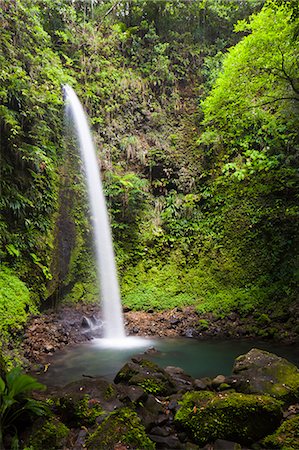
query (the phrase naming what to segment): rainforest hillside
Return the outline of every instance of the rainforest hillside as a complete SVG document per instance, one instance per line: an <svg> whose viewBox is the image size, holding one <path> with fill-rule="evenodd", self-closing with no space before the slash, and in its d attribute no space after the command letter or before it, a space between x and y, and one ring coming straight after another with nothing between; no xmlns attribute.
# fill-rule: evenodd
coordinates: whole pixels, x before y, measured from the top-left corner
<svg viewBox="0 0 299 450"><path fill-rule="evenodd" d="M98 301L88 206L80 160L73 137L66 132L62 89L63 84L73 85L89 116L98 153L112 225L123 303L126 308L152 310L194 305L200 313L210 312L223 318L232 311L245 315L254 311L287 320L298 301L298 198L299 14L297 2L249 0L131 1L0 0L0 143L1 147L0 290L1 332L4 340L12 335L18 336L29 314L64 304Z"/></svg>

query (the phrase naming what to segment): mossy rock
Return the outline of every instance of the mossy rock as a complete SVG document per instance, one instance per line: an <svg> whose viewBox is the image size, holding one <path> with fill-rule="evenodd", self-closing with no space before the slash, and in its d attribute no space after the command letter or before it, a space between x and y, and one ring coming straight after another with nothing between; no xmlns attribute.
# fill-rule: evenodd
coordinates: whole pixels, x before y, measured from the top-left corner
<svg viewBox="0 0 299 450"><path fill-rule="evenodd" d="M80 400L77 396L73 397L67 396L59 398L56 402L56 410L59 414L64 422L73 427L89 426L94 425L98 416L105 414L105 413L100 403L97 399L93 399L88 395L84 395Z"/></svg>
<svg viewBox="0 0 299 450"><path fill-rule="evenodd" d="M212 442L218 439L222 439L241 443L246 445L259 440L276 429L279 425L282 417L281 403L269 396L255 395L249 395L238 393L215 393L208 391L201 392L190 392L185 394L181 402L178 403L181 405L175 416L175 422L177 426L187 432L190 437L197 443L202 446L208 442Z"/></svg>
<svg viewBox="0 0 299 450"><path fill-rule="evenodd" d="M67 437L70 431L65 425L56 418L52 417L43 423L43 425L36 430L33 434L30 439L30 448L33 450L56 450L63 449L66 442Z"/></svg>
<svg viewBox="0 0 299 450"><path fill-rule="evenodd" d="M239 356L235 361L233 369L233 375L235 379L235 384L236 390L245 393L255 393L268 394L286 403L290 403L299 400L299 371L297 367L285 359L271 353L259 349L253 348L247 354Z"/></svg>
<svg viewBox="0 0 299 450"><path fill-rule="evenodd" d="M274 434L268 436L263 440L262 444L268 449L294 450L299 449L299 415L291 418L282 423L282 424L277 430Z"/></svg>
<svg viewBox="0 0 299 450"><path fill-rule="evenodd" d="M145 359L133 358L132 361L128 362L117 374L114 380L116 383L120 383L142 387L145 392L149 394L162 395L170 395L175 392L175 384L169 375L161 368L156 364Z"/></svg>
<svg viewBox="0 0 299 450"><path fill-rule="evenodd" d="M109 415L91 436L87 439L86 446L87 450L111 450L118 444L123 444L127 449L150 450L155 450L155 445L146 434L143 426L137 414L128 408L122 408Z"/></svg>

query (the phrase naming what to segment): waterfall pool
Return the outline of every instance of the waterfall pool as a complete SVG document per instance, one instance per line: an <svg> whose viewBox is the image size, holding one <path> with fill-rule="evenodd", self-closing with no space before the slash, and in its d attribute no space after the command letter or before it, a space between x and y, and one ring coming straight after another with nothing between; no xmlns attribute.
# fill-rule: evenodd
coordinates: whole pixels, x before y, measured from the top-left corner
<svg viewBox="0 0 299 450"><path fill-rule="evenodd" d="M173 366L181 367L187 373L195 378L199 378L207 376L213 377L219 374L230 375L234 360L238 356L247 352L254 347L272 352L289 360L299 366L299 347L270 342L253 340L199 340L187 338L129 338L126 345L122 345L118 348L109 346L103 339L95 339L89 342L65 349L52 356L48 370L39 376L39 380L47 385L63 385L78 380L83 376L102 377L108 380L112 381L118 371L131 357L144 354L145 358L152 360L162 367ZM153 346L156 351L152 350Z"/></svg>

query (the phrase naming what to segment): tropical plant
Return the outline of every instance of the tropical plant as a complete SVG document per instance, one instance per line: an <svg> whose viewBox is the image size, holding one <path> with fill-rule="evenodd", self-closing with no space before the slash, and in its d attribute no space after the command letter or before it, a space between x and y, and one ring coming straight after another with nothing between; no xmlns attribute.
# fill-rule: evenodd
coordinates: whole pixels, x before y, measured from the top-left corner
<svg viewBox="0 0 299 450"><path fill-rule="evenodd" d="M44 415L47 411L47 407L41 402L29 397L28 394L34 390L41 390L45 389L45 386L36 381L34 378L21 372L21 368L17 367L9 371L4 378L0 378L0 449L4 450L4 445L5 437L9 435L12 436L12 447L18 448L18 420L21 418Z"/></svg>

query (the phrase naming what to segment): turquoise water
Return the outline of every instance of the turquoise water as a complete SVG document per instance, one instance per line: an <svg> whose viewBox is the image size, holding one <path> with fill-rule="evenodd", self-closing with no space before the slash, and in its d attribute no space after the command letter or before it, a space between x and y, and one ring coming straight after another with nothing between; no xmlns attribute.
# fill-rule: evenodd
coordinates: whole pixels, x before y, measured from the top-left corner
<svg viewBox="0 0 299 450"><path fill-rule="evenodd" d="M111 348L104 345L103 340L98 339L66 349L52 356L48 370L38 378L47 385L63 385L79 379L84 375L103 377L111 381L119 370L132 356L143 354L148 348L153 347L157 350L157 354L146 354L145 358L150 359L162 367L170 366L177 366L183 368L185 372L196 378L200 378L206 376L213 377L219 374L230 375L234 360L238 356L247 352L254 347L270 351L288 359L299 366L299 349L295 346L288 346L267 342L251 340L244 340L222 341L214 340L206 341L186 338L158 339L132 338L133 347Z"/></svg>

